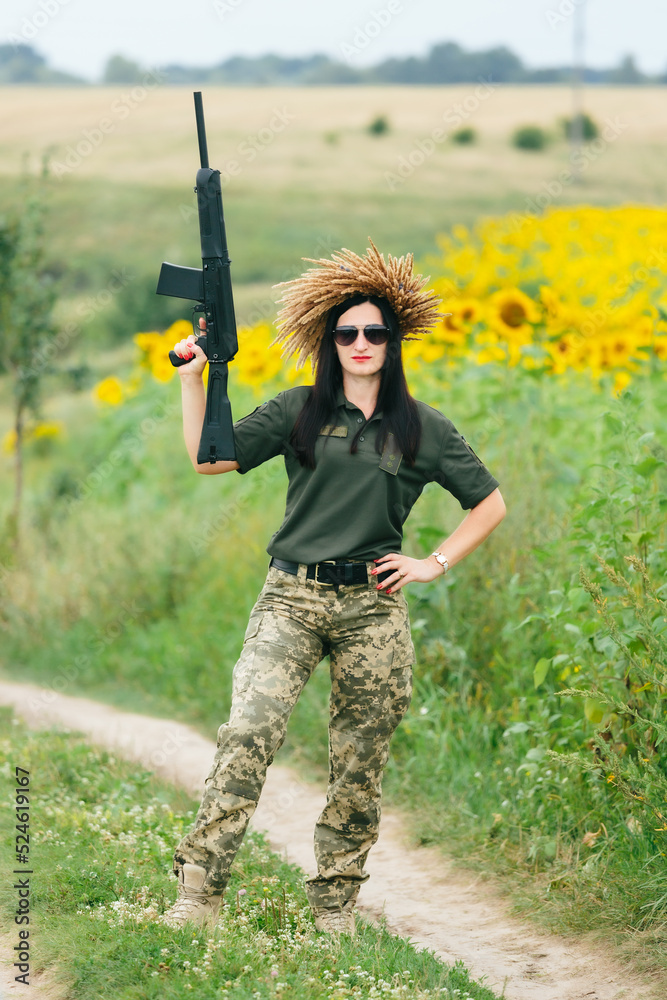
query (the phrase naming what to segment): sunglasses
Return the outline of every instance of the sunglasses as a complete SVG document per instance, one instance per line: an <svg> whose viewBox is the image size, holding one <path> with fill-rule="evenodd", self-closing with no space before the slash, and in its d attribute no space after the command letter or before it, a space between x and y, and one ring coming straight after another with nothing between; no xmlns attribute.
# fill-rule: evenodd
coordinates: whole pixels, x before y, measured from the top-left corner
<svg viewBox="0 0 667 1000"><path fill-rule="evenodd" d="M373 345L380 345L387 342L389 335L389 329L383 325L369 325L363 328L363 333L366 340ZM334 329L334 341L341 346L350 346L354 343L358 336L359 328L352 326L342 326Z"/></svg>

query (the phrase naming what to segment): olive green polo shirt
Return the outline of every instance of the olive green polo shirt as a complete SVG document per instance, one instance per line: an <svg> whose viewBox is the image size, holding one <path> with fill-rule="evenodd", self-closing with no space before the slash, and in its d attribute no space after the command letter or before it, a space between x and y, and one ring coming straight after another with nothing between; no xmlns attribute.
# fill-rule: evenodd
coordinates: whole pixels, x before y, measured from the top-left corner
<svg viewBox="0 0 667 1000"><path fill-rule="evenodd" d="M417 401L422 427L421 442L414 467L387 448L381 457L374 447L381 414L377 413L367 422L363 412L339 391L336 419L321 432L315 451L316 469L302 467L289 443L295 421L312 388L304 385L280 393L234 425L237 461L243 474L276 456L283 455L289 482L284 520L267 547L270 556L306 564L335 559L371 560L402 549L402 526L427 483L437 482L452 494L465 510L474 507L499 485L448 418L423 402ZM361 425L365 425L355 455L350 454L350 444Z"/></svg>

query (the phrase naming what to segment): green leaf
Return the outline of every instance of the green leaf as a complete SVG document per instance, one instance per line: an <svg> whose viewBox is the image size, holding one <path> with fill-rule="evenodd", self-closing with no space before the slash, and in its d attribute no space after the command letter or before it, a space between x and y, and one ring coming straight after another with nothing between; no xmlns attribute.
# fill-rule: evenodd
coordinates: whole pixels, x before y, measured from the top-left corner
<svg viewBox="0 0 667 1000"><path fill-rule="evenodd" d="M622 425L621 421L610 413L606 412L604 415L605 422L610 430L615 433L620 433L622 430Z"/></svg>
<svg viewBox="0 0 667 1000"><path fill-rule="evenodd" d="M635 471L644 478L648 478L653 475L657 468L665 464L661 461L652 456L648 456L640 462L635 464L634 467Z"/></svg>
<svg viewBox="0 0 667 1000"><path fill-rule="evenodd" d="M524 722L516 722L511 726L504 731L503 736L506 736L519 733L524 733L530 730L530 725Z"/></svg>
<svg viewBox="0 0 667 1000"><path fill-rule="evenodd" d="M534 747L528 750L525 760L530 761L539 761L543 760L546 754L546 748L540 746Z"/></svg>
<svg viewBox="0 0 667 1000"><path fill-rule="evenodd" d="M572 587L568 593L568 598L570 603L574 610L581 610L588 606L590 598L584 588L580 587Z"/></svg>
<svg viewBox="0 0 667 1000"><path fill-rule="evenodd" d="M654 537L654 533L650 531L641 531L639 532L625 532L623 537L627 539L635 548Z"/></svg>
<svg viewBox="0 0 667 1000"><path fill-rule="evenodd" d="M536 665L533 672L535 689L539 688L546 678L551 665L551 660L546 658L541 658Z"/></svg>
<svg viewBox="0 0 667 1000"><path fill-rule="evenodd" d="M554 860L557 855L557 842L554 840L550 840L545 842L542 849L545 860Z"/></svg>
<svg viewBox="0 0 667 1000"><path fill-rule="evenodd" d="M589 697L585 699L584 708L585 715L588 720L594 724L599 724L602 720L607 709L605 705L600 702Z"/></svg>
<svg viewBox="0 0 667 1000"><path fill-rule="evenodd" d="M531 614L522 620L515 628L516 631L521 628L528 623L537 620L544 621L544 616L537 614Z"/></svg>
<svg viewBox="0 0 667 1000"><path fill-rule="evenodd" d="M571 654L558 654L552 658L552 666L556 667L571 660Z"/></svg>

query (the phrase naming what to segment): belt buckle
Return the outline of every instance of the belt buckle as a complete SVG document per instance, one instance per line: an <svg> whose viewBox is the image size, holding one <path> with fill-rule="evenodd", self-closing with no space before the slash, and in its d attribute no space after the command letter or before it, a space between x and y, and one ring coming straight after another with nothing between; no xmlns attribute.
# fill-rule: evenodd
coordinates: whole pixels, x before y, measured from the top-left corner
<svg viewBox="0 0 667 1000"><path fill-rule="evenodd" d="M336 566L337 564L335 560L326 560L316 564L316 583L328 586L337 587L337 581L327 580L320 579L320 566Z"/></svg>

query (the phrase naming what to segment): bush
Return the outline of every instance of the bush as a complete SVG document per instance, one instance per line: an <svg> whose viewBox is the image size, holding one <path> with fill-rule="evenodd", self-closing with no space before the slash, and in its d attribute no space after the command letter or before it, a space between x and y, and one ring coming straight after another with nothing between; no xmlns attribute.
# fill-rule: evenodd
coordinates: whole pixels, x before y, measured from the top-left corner
<svg viewBox="0 0 667 1000"><path fill-rule="evenodd" d="M590 141L598 137L599 133L599 129L596 123L586 112L571 118L566 117L561 119L561 124L565 137L570 141L573 137L573 131L575 122L579 121L581 130L580 135L581 139L585 141Z"/></svg>
<svg viewBox="0 0 667 1000"><path fill-rule="evenodd" d="M370 122L366 129L369 134L377 136L383 135L389 132L391 127L388 118L384 115L378 115Z"/></svg>
<svg viewBox="0 0 667 1000"><path fill-rule="evenodd" d="M517 148L527 150L542 150L547 145L548 137L546 130L536 125L526 125L515 130L512 136L512 145Z"/></svg>
<svg viewBox="0 0 667 1000"><path fill-rule="evenodd" d="M477 132L471 127L465 127L458 130L451 135L451 140L456 143L464 145L476 142L477 138Z"/></svg>

